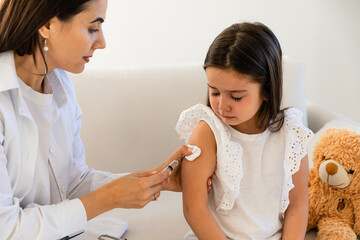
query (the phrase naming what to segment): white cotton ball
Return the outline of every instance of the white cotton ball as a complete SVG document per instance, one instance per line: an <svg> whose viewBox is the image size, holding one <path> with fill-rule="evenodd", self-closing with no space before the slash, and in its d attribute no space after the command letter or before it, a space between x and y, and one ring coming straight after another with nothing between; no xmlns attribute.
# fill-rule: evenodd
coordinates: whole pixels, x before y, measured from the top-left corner
<svg viewBox="0 0 360 240"><path fill-rule="evenodd" d="M189 161L192 161L196 159L201 153L201 149L198 147L194 145L188 145L190 144L186 145L190 148L191 148L192 154L191 154L187 156L184 157Z"/></svg>

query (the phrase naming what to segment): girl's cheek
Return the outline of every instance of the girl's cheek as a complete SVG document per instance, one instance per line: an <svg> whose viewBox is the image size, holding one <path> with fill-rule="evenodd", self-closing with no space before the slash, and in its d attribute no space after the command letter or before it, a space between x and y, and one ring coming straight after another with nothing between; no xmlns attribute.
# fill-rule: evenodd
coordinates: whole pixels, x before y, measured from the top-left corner
<svg viewBox="0 0 360 240"><path fill-rule="evenodd" d="M217 111L217 105L216 100L212 99L210 99L210 103L211 107L214 111Z"/></svg>

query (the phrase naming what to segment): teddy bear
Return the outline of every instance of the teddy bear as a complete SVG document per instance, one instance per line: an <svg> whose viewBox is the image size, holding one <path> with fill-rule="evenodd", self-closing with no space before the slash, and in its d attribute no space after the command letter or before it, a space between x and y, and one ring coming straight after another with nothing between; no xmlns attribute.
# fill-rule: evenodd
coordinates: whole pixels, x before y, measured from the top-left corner
<svg viewBox="0 0 360 240"><path fill-rule="evenodd" d="M309 193L309 207L308 230L318 227L317 240L342 240L357 239L357 235L360 234L360 134L348 129L343 128L339 129L335 128L330 128L325 131L316 144L313 154L313 167L309 171L309 183L308 187Z"/></svg>

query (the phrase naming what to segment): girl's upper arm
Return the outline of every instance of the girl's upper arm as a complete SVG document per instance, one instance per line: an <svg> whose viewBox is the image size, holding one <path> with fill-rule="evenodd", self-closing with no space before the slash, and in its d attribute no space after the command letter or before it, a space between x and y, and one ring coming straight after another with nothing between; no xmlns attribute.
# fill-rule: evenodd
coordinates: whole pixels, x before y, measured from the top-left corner
<svg viewBox="0 0 360 240"><path fill-rule="evenodd" d="M306 155L302 158L299 170L292 176L294 187L295 185L294 189L291 190L289 194L290 205L301 205L308 204L308 175L309 169L308 156Z"/></svg>
<svg viewBox="0 0 360 240"><path fill-rule="evenodd" d="M215 137L211 129L207 123L201 120L197 125L193 131L188 143L189 144L198 146L201 150L200 156L193 161L188 161L184 158L181 171L183 196L184 200L184 203L206 204L207 207L207 200L208 196L207 187L207 181L214 171L216 166L216 144Z"/></svg>

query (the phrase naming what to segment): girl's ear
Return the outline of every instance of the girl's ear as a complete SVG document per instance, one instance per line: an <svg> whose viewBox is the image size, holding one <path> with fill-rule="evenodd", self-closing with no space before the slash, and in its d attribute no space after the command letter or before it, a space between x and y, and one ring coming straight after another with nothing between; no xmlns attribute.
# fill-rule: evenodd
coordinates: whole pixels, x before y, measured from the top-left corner
<svg viewBox="0 0 360 240"><path fill-rule="evenodd" d="M263 90L262 97L263 101L268 101L268 97L266 92Z"/></svg>

